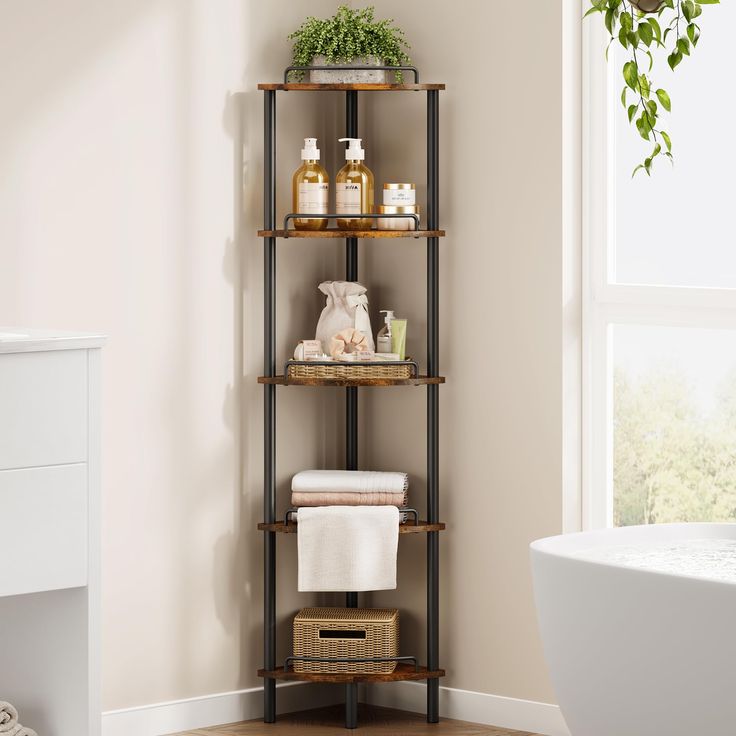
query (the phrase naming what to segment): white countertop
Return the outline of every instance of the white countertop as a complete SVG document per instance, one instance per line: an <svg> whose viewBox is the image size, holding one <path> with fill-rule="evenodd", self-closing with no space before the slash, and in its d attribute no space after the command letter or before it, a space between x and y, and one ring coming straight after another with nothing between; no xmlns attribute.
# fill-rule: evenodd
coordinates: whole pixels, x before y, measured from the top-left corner
<svg viewBox="0 0 736 736"><path fill-rule="evenodd" d="M98 348L102 346L107 339L104 335L88 333L66 331L30 329L0 326L0 353L12 353L46 351L53 350Z"/></svg>

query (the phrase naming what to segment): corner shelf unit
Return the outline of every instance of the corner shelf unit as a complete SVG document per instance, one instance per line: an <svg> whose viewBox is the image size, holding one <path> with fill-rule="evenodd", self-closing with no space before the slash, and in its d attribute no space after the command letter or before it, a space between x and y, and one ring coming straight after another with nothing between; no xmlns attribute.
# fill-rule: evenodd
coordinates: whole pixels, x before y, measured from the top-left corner
<svg viewBox="0 0 736 736"><path fill-rule="evenodd" d="M446 87L442 84L419 84L417 70L413 68L415 84L259 84L258 89L264 92L264 228L257 233L264 241L264 375L257 379L264 387L264 521L257 526L264 534L264 667L257 672L264 680L264 722L271 723L276 720L276 680L289 680L341 683L345 685L345 728L357 728L357 683L417 680L427 682L427 722L439 722L439 680L445 673L439 666L439 534L446 526L439 521L439 385L446 381L439 373L439 238L446 234L439 227L439 92ZM296 523L276 520L276 386L330 386L346 388L346 468L358 470L358 387L427 386L427 520L401 524L401 535L421 533L427 535L427 607L426 611L427 667L400 662L392 674L304 673L276 665L276 534L295 534L298 528ZM411 379L376 379L350 380L294 379L277 374L276 351L276 240L291 238L345 238L346 256L346 281L358 281L358 240L380 238L424 238L427 244L427 374ZM345 137L357 138L359 92L425 92L427 101L427 229L410 231L348 230L297 231L288 228L288 216L283 229L276 228L276 91L345 91L346 118ZM346 607L358 607L358 593L350 592L346 594Z"/></svg>

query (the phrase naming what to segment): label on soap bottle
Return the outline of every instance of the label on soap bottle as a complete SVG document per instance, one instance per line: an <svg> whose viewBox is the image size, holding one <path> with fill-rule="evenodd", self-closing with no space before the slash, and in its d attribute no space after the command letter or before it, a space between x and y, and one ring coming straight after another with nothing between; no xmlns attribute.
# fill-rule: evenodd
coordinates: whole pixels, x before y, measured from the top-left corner
<svg viewBox="0 0 736 736"><path fill-rule="evenodd" d="M328 210L328 197L329 183L298 183L298 213L313 214L327 214Z"/></svg>
<svg viewBox="0 0 736 736"><path fill-rule="evenodd" d="M336 214L361 214L361 183L336 183Z"/></svg>

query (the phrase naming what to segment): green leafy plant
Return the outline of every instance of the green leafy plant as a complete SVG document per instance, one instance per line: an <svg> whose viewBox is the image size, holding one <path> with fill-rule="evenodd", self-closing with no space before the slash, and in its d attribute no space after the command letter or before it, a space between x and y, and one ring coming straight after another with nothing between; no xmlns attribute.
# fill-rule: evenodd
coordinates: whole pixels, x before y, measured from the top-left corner
<svg viewBox="0 0 736 736"><path fill-rule="evenodd" d="M287 38L294 41L292 63L296 66L309 66L315 56L324 56L328 64L343 64L370 57L381 59L385 65L398 66L407 65L410 60L405 50L409 48L404 32L393 24L393 19L374 20L375 7L354 10L342 4L333 17L326 19L310 17ZM291 73L298 80L303 78L303 72L296 71ZM402 79L401 72L396 72L396 81L400 83Z"/></svg>
<svg viewBox="0 0 736 736"><path fill-rule="evenodd" d="M650 76L654 62L654 53L666 54L668 64L672 72L691 54L699 42L701 30L696 20L702 13L702 5L718 4L721 0L591 0L591 7L584 16L600 13L611 38L605 53L607 58L611 44L617 42L629 53L622 69L624 83L621 99L630 123L634 124L640 136L654 146L651 152L634 170L632 176L643 169L650 176L654 161L662 155L673 161L671 136L660 125L661 111L671 112L671 99L666 90L655 86Z"/></svg>

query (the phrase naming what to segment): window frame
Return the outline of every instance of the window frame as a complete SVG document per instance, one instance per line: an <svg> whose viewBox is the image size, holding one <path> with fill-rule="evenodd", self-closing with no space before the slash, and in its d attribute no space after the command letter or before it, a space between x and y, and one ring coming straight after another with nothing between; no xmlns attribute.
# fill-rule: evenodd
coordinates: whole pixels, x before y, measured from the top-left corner
<svg viewBox="0 0 736 736"><path fill-rule="evenodd" d="M582 117L583 154L582 191L582 476L582 529L604 528L613 526L613 355L612 330L614 325L630 325L727 329L736 329L736 289L656 285L615 284L615 167L609 164L615 160L614 115L623 114L619 99L621 85L613 59L607 63L604 52L609 36L595 15L583 21ZM582 0L583 12L590 4Z"/></svg>

